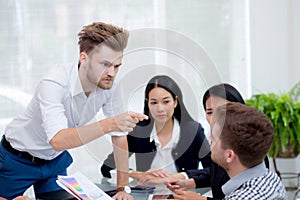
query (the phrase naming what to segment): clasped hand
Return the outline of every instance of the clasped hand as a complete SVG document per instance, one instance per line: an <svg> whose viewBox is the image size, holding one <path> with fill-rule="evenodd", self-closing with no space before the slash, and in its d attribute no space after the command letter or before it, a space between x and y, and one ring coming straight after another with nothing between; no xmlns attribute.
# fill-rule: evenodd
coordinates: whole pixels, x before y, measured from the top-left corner
<svg viewBox="0 0 300 200"><path fill-rule="evenodd" d="M142 173L139 178L139 183L142 184L148 183L157 184L161 184L165 183L167 179L170 175L168 172L162 169L151 169L147 171Z"/></svg>

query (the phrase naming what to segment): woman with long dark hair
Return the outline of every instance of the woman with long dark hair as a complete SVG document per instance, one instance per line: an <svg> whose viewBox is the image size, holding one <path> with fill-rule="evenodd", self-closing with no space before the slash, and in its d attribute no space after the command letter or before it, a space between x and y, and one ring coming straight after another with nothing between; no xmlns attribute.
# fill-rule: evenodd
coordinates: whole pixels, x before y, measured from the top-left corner
<svg viewBox="0 0 300 200"><path fill-rule="evenodd" d="M165 177L172 173L176 173L198 168L200 161L203 167L208 167L211 161L210 156L210 147L201 124L195 121L188 112L183 102L182 92L174 80L167 76L163 75L152 77L145 88L144 105L144 114L149 116L149 119L139 123L127 137L128 143L129 155L135 154L136 162L136 171L130 172L129 176L133 178L137 179L141 182L154 182L152 178L159 177ZM101 171L104 177L110 178L110 170L115 168L113 154L110 154L101 167Z"/></svg>

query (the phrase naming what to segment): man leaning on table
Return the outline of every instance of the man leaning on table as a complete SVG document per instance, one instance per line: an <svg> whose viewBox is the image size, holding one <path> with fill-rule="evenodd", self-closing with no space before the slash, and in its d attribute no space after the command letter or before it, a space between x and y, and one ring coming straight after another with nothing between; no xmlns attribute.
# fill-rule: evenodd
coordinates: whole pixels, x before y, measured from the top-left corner
<svg viewBox="0 0 300 200"><path fill-rule="evenodd" d="M234 103L230 102L217 108L213 114L213 120L211 134L211 159L225 169L231 179L221 187L225 195L224 200L259 200L263 199L274 200L287 200L285 188L277 174L272 171L267 169L263 161L272 143L274 135L274 130L272 124L267 116L254 108L238 103ZM191 191L185 191L181 189L175 189L177 186L168 181L167 185L169 189L175 190L174 199L186 199L203 200L207 198L196 193Z"/></svg>
<svg viewBox="0 0 300 200"><path fill-rule="evenodd" d="M127 112L113 117L112 100L114 79L122 62L123 52L128 42L128 32L122 28L99 22L86 26L78 33L80 52L78 65L60 67L52 69L39 83L32 99L25 112L16 117L6 128L0 147L0 196L11 199L23 194L30 186L34 185L35 196L43 193L62 189L56 183L57 175L66 175L66 169L72 162L72 156L65 150L81 146L108 133L112 135L118 172L117 186L119 191L113 199L132 200L132 196L122 189L128 185L128 157L126 133L132 131L138 122L148 118L145 115L133 112ZM101 107L108 118L86 125L96 114Z"/></svg>

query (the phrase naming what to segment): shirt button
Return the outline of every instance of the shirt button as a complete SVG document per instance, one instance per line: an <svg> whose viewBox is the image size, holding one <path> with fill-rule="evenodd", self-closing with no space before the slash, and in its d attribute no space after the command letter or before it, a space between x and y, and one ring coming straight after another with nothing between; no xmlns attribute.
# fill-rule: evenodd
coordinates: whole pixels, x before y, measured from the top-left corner
<svg viewBox="0 0 300 200"><path fill-rule="evenodd" d="M186 170L184 169L186 168L182 168L182 171Z"/></svg>
<svg viewBox="0 0 300 200"><path fill-rule="evenodd" d="M175 153L176 157L178 154L176 151Z"/></svg>

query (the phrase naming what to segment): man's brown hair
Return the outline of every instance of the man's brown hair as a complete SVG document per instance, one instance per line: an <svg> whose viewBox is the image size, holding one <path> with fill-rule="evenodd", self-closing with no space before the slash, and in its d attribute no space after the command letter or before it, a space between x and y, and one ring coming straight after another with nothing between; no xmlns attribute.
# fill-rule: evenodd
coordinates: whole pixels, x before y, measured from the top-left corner
<svg viewBox="0 0 300 200"><path fill-rule="evenodd" d="M222 148L227 149L232 149L238 156L241 163L246 167L250 168L262 162L269 150L273 140L274 134L274 129L272 124L268 117L264 114L256 109L243 104L230 102L217 108L213 116L216 123L217 123L222 127L222 131L220 136L221 144Z"/></svg>
<svg viewBox="0 0 300 200"><path fill-rule="evenodd" d="M106 45L116 51L122 51L126 48L128 40L129 35L128 31L122 28L109 24L108 24L101 22L95 22L90 25L84 26L82 30L78 33L79 40L78 45L79 43L80 52L84 52L88 54L97 46L102 43Z"/></svg>

